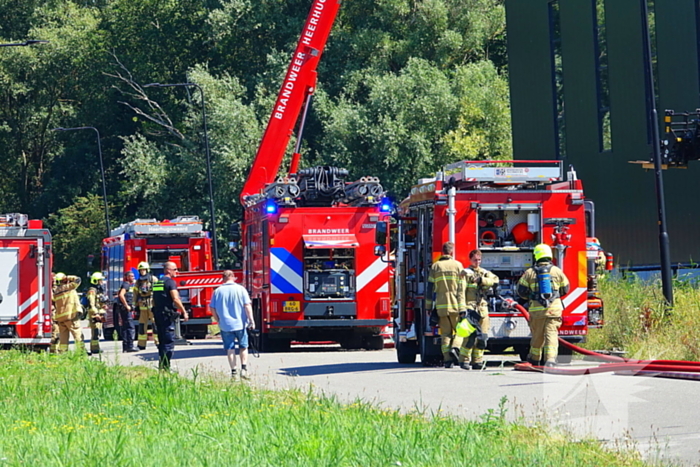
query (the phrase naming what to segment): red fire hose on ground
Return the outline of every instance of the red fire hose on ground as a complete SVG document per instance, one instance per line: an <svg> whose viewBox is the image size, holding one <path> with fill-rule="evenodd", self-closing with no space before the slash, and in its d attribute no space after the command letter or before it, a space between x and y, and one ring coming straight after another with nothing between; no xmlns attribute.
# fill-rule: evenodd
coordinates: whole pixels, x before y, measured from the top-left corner
<svg viewBox="0 0 700 467"><path fill-rule="evenodd" d="M543 372L548 374L563 375L582 375L609 372L626 375L661 377L694 380L700 380L700 362L667 360L639 360L625 359L621 357L606 355L582 348L559 338L559 344L576 352L600 361L608 362L596 367L584 368L568 368L537 366L529 363L517 363L513 369L519 371ZM519 304L513 303L513 307L523 315L529 323L530 317L528 311Z"/></svg>

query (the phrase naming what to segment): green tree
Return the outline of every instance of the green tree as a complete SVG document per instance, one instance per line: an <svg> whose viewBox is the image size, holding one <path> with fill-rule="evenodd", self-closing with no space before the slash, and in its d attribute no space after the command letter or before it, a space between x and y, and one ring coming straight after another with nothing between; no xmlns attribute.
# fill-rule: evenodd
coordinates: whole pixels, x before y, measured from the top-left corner
<svg viewBox="0 0 700 467"><path fill-rule="evenodd" d="M87 270L87 262L88 255L94 255L95 263L92 269L99 270L100 263L101 240L105 234L105 216L102 198L96 195L78 196L72 204L49 215L47 225L52 232L53 240L54 263L53 268L55 272L61 271L65 273L82 276Z"/></svg>

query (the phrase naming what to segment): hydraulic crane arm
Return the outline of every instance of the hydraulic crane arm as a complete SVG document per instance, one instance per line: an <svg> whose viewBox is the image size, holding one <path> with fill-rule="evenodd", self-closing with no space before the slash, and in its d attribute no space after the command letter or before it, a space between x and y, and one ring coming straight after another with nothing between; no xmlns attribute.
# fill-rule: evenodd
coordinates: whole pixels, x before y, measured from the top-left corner
<svg viewBox="0 0 700 467"><path fill-rule="evenodd" d="M314 0L283 82L256 155L241 193L240 200L243 204L247 196L259 194L265 186L275 180L302 107L315 88L317 67L340 6L340 0Z"/></svg>

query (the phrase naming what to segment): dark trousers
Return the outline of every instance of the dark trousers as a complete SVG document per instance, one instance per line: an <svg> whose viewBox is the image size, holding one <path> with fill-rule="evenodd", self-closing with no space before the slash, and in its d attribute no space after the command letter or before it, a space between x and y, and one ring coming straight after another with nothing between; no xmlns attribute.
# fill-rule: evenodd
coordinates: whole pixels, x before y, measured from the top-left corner
<svg viewBox="0 0 700 467"><path fill-rule="evenodd" d="M122 346L124 351L129 350L133 348L134 334L134 325L131 319L131 313L124 307L120 305L116 305L121 326L121 330Z"/></svg>
<svg viewBox="0 0 700 467"><path fill-rule="evenodd" d="M159 368L167 370L170 369L170 362L173 356L175 345L175 315L172 311L166 310L161 310L154 308L153 312L156 324L156 329L158 337Z"/></svg>

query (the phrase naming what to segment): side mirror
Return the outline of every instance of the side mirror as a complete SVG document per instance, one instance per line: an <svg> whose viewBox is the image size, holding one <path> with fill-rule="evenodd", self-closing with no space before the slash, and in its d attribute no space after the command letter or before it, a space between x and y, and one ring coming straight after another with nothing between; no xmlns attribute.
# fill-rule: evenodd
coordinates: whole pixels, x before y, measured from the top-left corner
<svg viewBox="0 0 700 467"><path fill-rule="evenodd" d="M377 256L382 257L386 255L386 246L382 245L375 245L374 250L374 255Z"/></svg>

